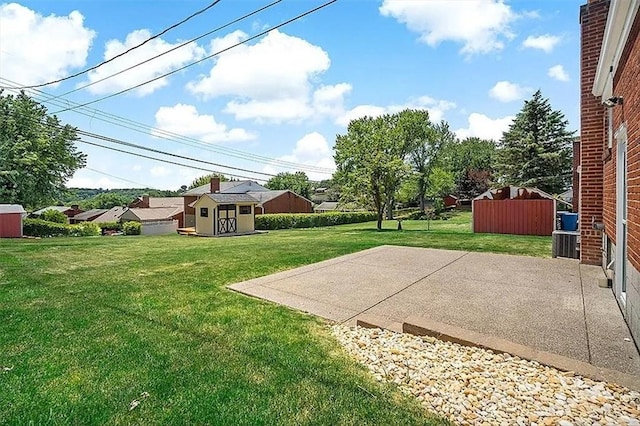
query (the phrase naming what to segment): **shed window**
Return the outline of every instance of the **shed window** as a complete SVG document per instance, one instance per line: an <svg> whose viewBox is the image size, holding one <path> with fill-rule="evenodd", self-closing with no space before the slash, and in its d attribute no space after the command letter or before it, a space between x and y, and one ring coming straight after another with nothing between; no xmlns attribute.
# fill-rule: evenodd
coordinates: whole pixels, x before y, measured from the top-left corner
<svg viewBox="0 0 640 426"><path fill-rule="evenodd" d="M207 207L204 207L200 208L200 217L208 217L208 209Z"/></svg>
<svg viewBox="0 0 640 426"><path fill-rule="evenodd" d="M239 213L242 214L251 214L251 206L239 206Z"/></svg>

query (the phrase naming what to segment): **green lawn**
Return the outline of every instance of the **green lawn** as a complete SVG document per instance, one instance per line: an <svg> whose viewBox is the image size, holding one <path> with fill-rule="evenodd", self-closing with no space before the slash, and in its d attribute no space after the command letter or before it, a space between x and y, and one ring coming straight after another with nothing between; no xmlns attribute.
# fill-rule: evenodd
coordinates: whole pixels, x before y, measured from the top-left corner
<svg viewBox="0 0 640 426"><path fill-rule="evenodd" d="M35 240L0 240L0 424L373 424L439 424L443 421L430 417L416 402L388 386L379 385L335 344L321 320L226 290L225 285L379 245L395 244L548 256L551 238L475 235L469 232L468 213L448 221L431 222L431 231L426 231L426 222L403 222L404 232L395 232L396 222L385 223L385 232L376 232L372 223L318 229L285 231L235 238L202 238L177 236L62 238ZM136 398L141 403L130 412L129 405ZM145 391L149 397L138 398Z"/></svg>

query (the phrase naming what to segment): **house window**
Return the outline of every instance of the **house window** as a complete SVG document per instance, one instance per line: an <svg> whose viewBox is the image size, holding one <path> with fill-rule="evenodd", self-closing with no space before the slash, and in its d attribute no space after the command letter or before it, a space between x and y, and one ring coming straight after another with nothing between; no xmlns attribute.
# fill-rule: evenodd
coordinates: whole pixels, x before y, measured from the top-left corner
<svg viewBox="0 0 640 426"><path fill-rule="evenodd" d="M218 210L223 211L234 211L236 208L235 204L223 204L218 206Z"/></svg>
<svg viewBox="0 0 640 426"><path fill-rule="evenodd" d="M251 206L239 206L239 213L242 214L251 214Z"/></svg>
<svg viewBox="0 0 640 426"><path fill-rule="evenodd" d="M208 217L208 209L207 207L204 207L200 208L200 217Z"/></svg>

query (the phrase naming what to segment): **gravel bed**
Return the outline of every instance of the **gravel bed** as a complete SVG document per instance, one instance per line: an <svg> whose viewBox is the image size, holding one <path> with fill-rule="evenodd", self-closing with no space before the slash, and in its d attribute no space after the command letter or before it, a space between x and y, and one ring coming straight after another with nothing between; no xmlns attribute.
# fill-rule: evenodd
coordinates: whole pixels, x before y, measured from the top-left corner
<svg viewBox="0 0 640 426"><path fill-rule="evenodd" d="M396 383L403 392L413 395L430 411L461 425L631 425L640 426L640 393L615 384L595 381L506 354L497 354L492 351L445 342L429 337L421 337L378 329L333 325L332 332L349 353L368 368L377 380Z"/></svg>

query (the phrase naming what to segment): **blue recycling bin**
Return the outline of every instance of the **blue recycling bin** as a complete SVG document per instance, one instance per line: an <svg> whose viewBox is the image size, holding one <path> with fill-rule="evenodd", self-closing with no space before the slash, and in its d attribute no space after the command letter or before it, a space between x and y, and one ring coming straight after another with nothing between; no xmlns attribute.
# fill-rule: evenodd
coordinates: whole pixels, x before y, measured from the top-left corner
<svg viewBox="0 0 640 426"><path fill-rule="evenodd" d="M563 212L560 213L561 225L561 229L565 231L576 231L578 228L578 213Z"/></svg>

